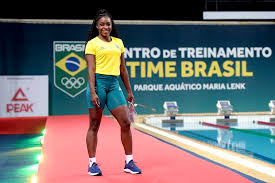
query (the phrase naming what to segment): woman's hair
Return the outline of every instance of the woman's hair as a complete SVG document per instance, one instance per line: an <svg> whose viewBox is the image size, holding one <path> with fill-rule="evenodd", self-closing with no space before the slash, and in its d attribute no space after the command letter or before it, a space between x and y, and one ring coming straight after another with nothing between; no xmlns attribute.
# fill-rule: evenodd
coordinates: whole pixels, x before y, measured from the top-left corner
<svg viewBox="0 0 275 183"><path fill-rule="evenodd" d="M114 23L113 18L112 20L112 15L106 10L104 9L102 9L98 11L97 12L94 18L93 22L89 31L88 34L86 41L86 43L97 36L98 36L99 33L97 28L96 28L98 20L101 18L106 16L110 18L111 20L112 26L112 30L110 34L110 35L114 37L118 37L118 34L116 26Z"/></svg>

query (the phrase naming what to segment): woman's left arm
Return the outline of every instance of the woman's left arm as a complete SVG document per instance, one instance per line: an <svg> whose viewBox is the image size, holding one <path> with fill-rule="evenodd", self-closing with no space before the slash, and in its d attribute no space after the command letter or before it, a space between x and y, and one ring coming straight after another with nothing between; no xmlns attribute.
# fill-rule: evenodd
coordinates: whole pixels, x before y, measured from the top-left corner
<svg viewBox="0 0 275 183"><path fill-rule="evenodd" d="M120 76L122 80L127 91L127 101L133 103L134 103L134 98L131 87L130 83L129 78L128 72L125 64L124 54L122 52L121 57L120 72Z"/></svg>

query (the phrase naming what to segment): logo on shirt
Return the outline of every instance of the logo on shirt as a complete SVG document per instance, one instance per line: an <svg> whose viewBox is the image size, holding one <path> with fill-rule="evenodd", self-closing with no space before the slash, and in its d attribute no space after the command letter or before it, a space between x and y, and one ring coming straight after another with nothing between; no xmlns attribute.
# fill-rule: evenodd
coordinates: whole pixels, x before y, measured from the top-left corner
<svg viewBox="0 0 275 183"><path fill-rule="evenodd" d="M106 48L102 46L98 49L100 50L104 50Z"/></svg>
<svg viewBox="0 0 275 183"><path fill-rule="evenodd" d="M85 59L83 58L85 45L85 42L79 41L54 41L53 45L54 47L54 82L55 86L63 92L72 97L75 97L81 93L86 90L87 80L87 65Z"/></svg>
<svg viewBox="0 0 275 183"><path fill-rule="evenodd" d="M119 44L114 45L116 46L117 49L118 47L119 51L121 49L119 45Z"/></svg>

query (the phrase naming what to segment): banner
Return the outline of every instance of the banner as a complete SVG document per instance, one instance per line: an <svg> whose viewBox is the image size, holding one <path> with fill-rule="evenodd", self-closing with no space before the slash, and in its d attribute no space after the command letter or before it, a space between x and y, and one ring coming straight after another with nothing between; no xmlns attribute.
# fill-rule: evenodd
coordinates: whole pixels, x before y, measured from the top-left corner
<svg viewBox="0 0 275 183"><path fill-rule="evenodd" d="M165 101L176 101L179 107L179 113L186 113L217 112L216 104L218 100L230 100L233 107L233 112L262 111L269 111L268 103L275 98L273 81L274 79L273 68L275 68L275 58L274 54L275 46L274 39L271 32L275 30L275 26L261 25L200 25L170 25L151 25L145 26L136 26L136 30L128 31L124 39L125 47L125 58L133 91L136 98L136 103L140 103L157 109L157 113L163 113L164 110L162 106ZM144 109L139 110L148 114L153 111Z"/></svg>
<svg viewBox="0 0 275 183"><path fill-rule="evenodd" d="M125 56L127 58L137 60L138 57L147 61L128 61L126 65L130 67L130 78L138 78L141 80L144 78L148 79L153 77L162 79L160 83L142 84L138 83L134 84L134 91L168 91L209 90L246 90L246 82L223 82L221 78L253 78L255 70L248 70L248 65L251 65L251 59L261 59L261 62L269 59L272 55L272 49L269 47L192 47L179 47L176 49L161 49L157 47L151 48L137 48L135 47L126 49ZM169 78L176 78L179 80L183 78L195 78L198 82L186 83L182 82L168 83L164 83L163 81ZM197 79L202 79L205 78L219 78L221 79L209 82L202 82ZM153 62L149 60L149 58L162 60ZM141 70L138 73L137 70Z"/></svg>
<svg viewBox="0 0 275 183"><path fill-rule="evenodd" d="M0 93L0 117L13 117L36 116L48 116L48 76L0 76L0 84L1 88Z"/></svg>
<svg viewBox="0 0 275 183"><path fill-rule="evenodd" d="M229 100L233 106L233 112L244 112L265 111L269 110L268 104L270 100L275 100L274 70L275 66L275 58L274 54L275 46L275 22L259 23L230 22L217 24L204 22L191 23L185 24L173 22L169 24L117 24L119 35L125 45L125 60L132 88L137 105L136 110L138 114L164 113L163 105L165 101L176 101L179 108L179 113L200 113L217 112L216 104L218 100ZM0 23L0 32L2 36L0 40L0 75L49 75L49 115L87 114L88 110L85 93L88 76L86 63L83 56L86 38L91 24L79 24L75 23L69 24ZM122 82L120 81L121 86L126 98L127 94ZM107 108L103 114L110 114ZM10 102L14 96L9 96ZM21 90L28 96L24 89Z"/></svg>

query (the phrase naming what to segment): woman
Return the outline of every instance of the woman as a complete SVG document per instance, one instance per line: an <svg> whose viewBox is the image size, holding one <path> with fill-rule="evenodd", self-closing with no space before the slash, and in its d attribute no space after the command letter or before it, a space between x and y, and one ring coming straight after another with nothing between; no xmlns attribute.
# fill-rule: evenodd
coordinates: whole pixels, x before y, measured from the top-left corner
<svg viewBox="0 0 275 183"><path fill-rule="evenodd" d="M105 10L99 10L96 15L87 38L85 52L85 56L88 66L88 73L89 83L87 87L87 99L89 111L89 119L90 125L87 134L86 140L90 163L89 164L88 174L96 176L97 175L103 175L96 162L97 135L105 105L107 106L113 116L115 117L119 124L121 129L121 139L125 152L126 158L124 171L133 174L138 174L142 172L135 164L133 160L132 149L132 138L128 110L126 101L118 82L118 78L120 75L128 94L127 101L133 103L134 99L129 80L128 72L125 65L125 62L123 53L125 50L122 40L118 38L116 28L114 22L110 13Z"/></svg>

